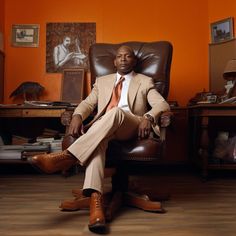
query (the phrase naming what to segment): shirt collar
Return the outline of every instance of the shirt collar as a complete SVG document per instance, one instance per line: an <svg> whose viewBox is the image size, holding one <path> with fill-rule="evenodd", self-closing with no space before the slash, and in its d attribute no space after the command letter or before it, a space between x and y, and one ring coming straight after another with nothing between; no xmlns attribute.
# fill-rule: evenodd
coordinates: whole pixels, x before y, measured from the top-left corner
<svg viewBox="0 0 236 236"><path fill-rule="evenodd" d="M135 73L136 72L132 71L131 72L125 75L123 75L123 78L124 76L126 80L130 80L134 75ZM117 82L120 78L121 77L122 77L122 75L120 75L117 71L116 76L116 80Z"/></svg>

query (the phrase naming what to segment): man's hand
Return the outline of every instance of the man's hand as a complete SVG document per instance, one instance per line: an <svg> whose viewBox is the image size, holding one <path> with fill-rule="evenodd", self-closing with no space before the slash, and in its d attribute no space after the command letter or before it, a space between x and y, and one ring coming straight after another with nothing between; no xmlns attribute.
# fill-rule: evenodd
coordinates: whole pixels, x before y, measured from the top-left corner
<svg viewBox="0 0 236 236"><path fill-rule="evenodd" d="M71 52L67 54L65 58L66 62L67 61L72 58L73 58L74 54L74 52Z"/></svg>
<svg viewBox="0 0 236 236"><path fill-rule="evenodd" d="M70 122L68 133L74 137L78 137L81 132L82 120L81 116L79 115L75 115L72 117L71 124Z"/></svg>
<svg viewBox="0 0 236 236"><path fill-rule="evenodd" d="M151 121L150 121L147 119L143 118L141 121L141 123L139 125L138 135L139 139L143 139L148 138L151 130Z"/></svg>

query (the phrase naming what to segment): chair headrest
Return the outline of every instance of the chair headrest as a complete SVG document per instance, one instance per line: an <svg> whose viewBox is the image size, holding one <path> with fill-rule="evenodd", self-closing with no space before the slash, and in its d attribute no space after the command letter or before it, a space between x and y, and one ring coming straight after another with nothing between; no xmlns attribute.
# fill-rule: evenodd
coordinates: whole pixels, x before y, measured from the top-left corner
<svg viewBox="0 0 236 236"><path fill-rule="evenodd" d="M92 85L95 81L96 77L104 76L105 75L115 73L116 69L114 65L114 61L118 48L123 45L126 45L132 48L137 58L137 64L134 70L136 73L140 73L148 76L153 78L156 88L165 98L167 98L169 87L170 70L171 66L172 54L173 49L171 43L166 41L161 41L157 42L127 42L118 44L102 43L96 43L90 47L89 57L90 63Z"/></svg>

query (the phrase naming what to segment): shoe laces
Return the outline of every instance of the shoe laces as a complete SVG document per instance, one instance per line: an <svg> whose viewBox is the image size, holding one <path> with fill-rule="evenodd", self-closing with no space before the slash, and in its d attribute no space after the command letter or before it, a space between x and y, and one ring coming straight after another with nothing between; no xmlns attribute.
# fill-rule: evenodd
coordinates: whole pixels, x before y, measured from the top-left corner
<svg viewBox="0 0 236 236"><path fill-rule="evenodd" d="M60 160L67 159L69 158L69 154L64 151L63 152L61 155L56 155L56 159Z"/></svg>
<svg viewBox="0 0 236 236"><path fill-rule="evenodd" d="M99 193L95 199L95 207L96 209L100 209L102 206L101 205L101 201L102 195L100 194Z"/></svg>

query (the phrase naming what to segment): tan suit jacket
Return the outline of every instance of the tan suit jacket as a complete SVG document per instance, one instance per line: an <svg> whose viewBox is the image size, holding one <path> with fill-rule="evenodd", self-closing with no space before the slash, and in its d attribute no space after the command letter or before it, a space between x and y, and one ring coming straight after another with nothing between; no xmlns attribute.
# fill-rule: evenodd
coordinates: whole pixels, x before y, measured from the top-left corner
<svg viewBox="0 0 236 236"><path fill-rule="evenodd" d="M132 113L137 116L142 116L147 113L153 116L156 122L161 112L169 110L169 105L161 95L156 91L152 78L146 76L141 74L134 74L134 77L131 79L128 92L128 101L129 107ZM95 122L97 119L103 115L108 104L111 98L116 79L116 74L110 74L110 75L99 77L96 81L91 92L86 99L81 102L74 111L74 114L81 114L83 121L90 115L97 106L97 114L91 123ZM159 133L159 129L156 125L153 130ZM150 105L151 109L149 110L148 104Z"/></svg>

